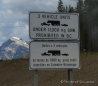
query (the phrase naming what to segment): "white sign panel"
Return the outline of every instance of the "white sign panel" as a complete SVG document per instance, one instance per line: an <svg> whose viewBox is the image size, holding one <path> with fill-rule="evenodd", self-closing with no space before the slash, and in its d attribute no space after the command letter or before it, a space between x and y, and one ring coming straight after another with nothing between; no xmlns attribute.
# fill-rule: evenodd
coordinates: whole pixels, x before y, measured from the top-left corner
<svg viewBox="0 0 98 86"><path fill-rule="evenodd" d="M46 13L34 12L30 12L29 15L29 32L30 38L35 39L48 39L46 38L51 39L59 39L74 40L79 40L79 14L77 13L71 13L67 14L63 13Z"/></svg>
<svg viewBox="0 0 98 86"><path fill-rule="evenodd" d="M31 42L30 45L30 63L29 61L30 65L30 68L33 69L60 69L64 68L62 69L68 68L66 69L75 68L79 68L79 43L66 43L58 42L60 43L54 42Z"/></svg>

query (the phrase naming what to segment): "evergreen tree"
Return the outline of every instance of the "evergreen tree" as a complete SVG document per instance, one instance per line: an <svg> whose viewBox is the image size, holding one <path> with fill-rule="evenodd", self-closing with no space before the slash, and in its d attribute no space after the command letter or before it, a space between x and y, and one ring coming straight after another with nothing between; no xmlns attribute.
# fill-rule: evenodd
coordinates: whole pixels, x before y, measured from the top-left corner
<svg viewBox="0 0 98 86"><path fill-rule="evenodd" d="M85 0L84 3L84 7L86 14L85 12L86 16L86 23L87 21L86 25L88 29L88 38L89 42L88 45L89 51L98 51L98 34L97 36L98 32L98 28L97 30L98 26L98 0Z"/></svg>
<svg viewBox="0 0 98 86"><path fill-rule="evenodd" d="M66 9L66 14L68 12L68 8L67 5L65 11Z"/></svg>
<svg viewBox="0 0 98 86"><path fill-rule="evenodd" d="M62 0L59 0L57 10L57 12L65 12L65 8L63 4Z"/></svg>
<svg viewBox="0 0 98 86"><path fill-rule="evenodd" d="M67 12L72 13L74 12L73 6L72 8L70 4L69 7L69 11Z"/></svg>
<svg viewBox="0 0 98 86"><path fill-rule="evenodd" d="M84 10L84 4L83 0L78 0L76 8L76 12L79 13L79 17L80 27L80 40L81 38L80 43L80 47L82 52L83 48L86 48L87 50L88 46L87 48L88 44L88 34L87 29L85 23L86 25L86 18Z"/></svg>
<svg viewBox="0 0 98 86"><path fill-rule="evenodd" d="M83 48L87 48L88 51L98 51L98 0L78 0L76 8L76 12L80 14L79 15L80 19L79 17L80 25L80 35L81 41L80 39L81 44L80 42L81 46L81 51Z"/></svg>

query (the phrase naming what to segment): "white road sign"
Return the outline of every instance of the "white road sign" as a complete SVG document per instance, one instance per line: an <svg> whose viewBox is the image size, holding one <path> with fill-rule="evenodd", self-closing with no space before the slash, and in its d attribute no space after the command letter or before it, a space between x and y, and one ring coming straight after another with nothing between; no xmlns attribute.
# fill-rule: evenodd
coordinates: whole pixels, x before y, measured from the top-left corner
<svg viewBox="0 0 98 86"><path fill-rule="evenodd" d="M30 38L35 39L58 39L73 40L79 40L79 14L77 13L67 13L69 14L61 13L46 13L42 12L44 13L38 12L30 12L29 15L29 32Z"/></svg>
<svg viewBox="0 0 98 86"><path fill-rule="evenodd" d="M79 64L80 63L79 58L79 43L68 43L58 42L60 43L54 42L31 42L30 45L30 56L29 63L30 63L29 67L32 69L66 69L64 68L68 69L73 68L74 70L74 68L78 69L80 67Z"/></svg>

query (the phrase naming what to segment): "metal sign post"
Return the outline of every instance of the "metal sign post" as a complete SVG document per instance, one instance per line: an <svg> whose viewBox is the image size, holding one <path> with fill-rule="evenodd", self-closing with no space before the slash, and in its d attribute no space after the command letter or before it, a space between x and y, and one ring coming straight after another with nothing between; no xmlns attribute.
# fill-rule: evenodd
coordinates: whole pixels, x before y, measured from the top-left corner
<svg viewBox="0 0 98 86"><path fill-rule="evenodd" d="M68 76L69 86L73 86L73 70L72 69L68 69Z"/></svg>
<svg viewBox="0 0 98 86"><path fill-rule="evenodd" d="M34 79L33 80L35 81L33 82L34 84L34 86L38 86L38 70L34 70L34 77L33 75Z"/></svg>

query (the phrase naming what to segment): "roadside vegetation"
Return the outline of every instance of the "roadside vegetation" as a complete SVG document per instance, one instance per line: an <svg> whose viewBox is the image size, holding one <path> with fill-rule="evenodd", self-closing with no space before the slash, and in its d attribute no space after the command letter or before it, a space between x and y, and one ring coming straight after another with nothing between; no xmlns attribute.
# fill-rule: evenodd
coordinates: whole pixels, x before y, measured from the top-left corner
<svg viewBox="0 0 98 86"><path fill-rule="evenodd" d="M34 86L32 85L33 83L33 70L29 70L29 60L27 59L18 59L16 60L11 60L0 62L0 86ZM97 52L90 52L88 53L81 53L80 55L80 59L81 69L77 69L73 70L73 81L75 81L79 80L81 83L77 82L79 83L74 83L74 86L97 86L98 82L98 54ZM68 83L61 83L61 80L66 80L67 82L68 78L67 70L39 70L38 74L39 78L38 77L39 82L39 86L68 86ZM83 81L92 81L95 83L83 83Z"/></svg>
<svg viewBox="0 0 98 86"><path fill-rule="evenodd" d="M58 3L57 12L74 13L79 13L79 20L80 26L79 24L80 28L79 27L80 31L80 42L81 42L80 44L81 52L84 48L88 50L86 51L93 52L97 52L98 50L98 34L97 36L98 32L98 15L97 17L98 13L98 0L78 0L76 6L74 7L70 6L72 5L66 6L63 4L63 0L59 0Z"/></svg>

